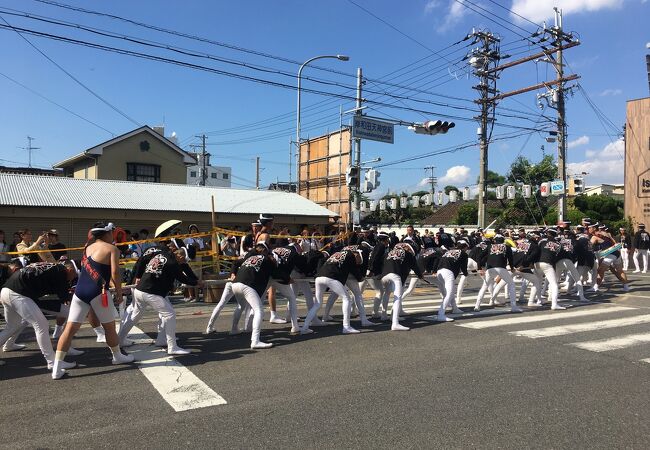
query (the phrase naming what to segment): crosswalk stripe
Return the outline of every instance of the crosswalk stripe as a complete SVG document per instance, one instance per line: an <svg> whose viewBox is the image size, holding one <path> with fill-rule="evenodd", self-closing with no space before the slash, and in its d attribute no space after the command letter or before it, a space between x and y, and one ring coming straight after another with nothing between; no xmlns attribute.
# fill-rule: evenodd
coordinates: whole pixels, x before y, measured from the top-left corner
<svg viewBox="0 0 650 450"><path fill-rule="evenodd" d="M143 342L151 342L150 337L137 327L133 327L130 337L140 344L133 347L132 353L134 354L140 370L168 404L177 412L206 407L227 404L226 400L220 396L188 369L172 357L167 355L165 351Z"/></svg>
<svg viewBox="0 0 650 450"><path fill-rule="evenodd" d="M482 329L501 326L506 326L545 321L568 319L576 317L582 317L630 310L634 308L619 306L612 306L610 307L603 307L596 309L581 309L573 311L567 311L555 312L544 314L539 314L528 316L519 316L508 318L490 320L477 322L459 323L458 326L475 329Z"/></svg>
<svg viewBox="0 0 650 450"><path fill-rule="evenodd" d="M532 339L565 335L582 332L621 327L646 323L650 323L650 315L642 315L638 316L616 319L561 326L550 327L528 330L510 332L510 334L518 336L532 338Z"/></svg>
<svg viewBox="0 0 650 450"><path fill-rule="evenodd" d="M646 359L639 360L642 362L644 362L650 364L650 358L646 358Z"/></svg>
<svg viewBox="0 0 650 450"><path fill-rule="evenodd" d="M595 352L601 352L620 349L648 342L650 342L650 333L643 333L639 334L633 334L614 338L591 341L575 343L570 344L570 345L583 349Z"/></svg>

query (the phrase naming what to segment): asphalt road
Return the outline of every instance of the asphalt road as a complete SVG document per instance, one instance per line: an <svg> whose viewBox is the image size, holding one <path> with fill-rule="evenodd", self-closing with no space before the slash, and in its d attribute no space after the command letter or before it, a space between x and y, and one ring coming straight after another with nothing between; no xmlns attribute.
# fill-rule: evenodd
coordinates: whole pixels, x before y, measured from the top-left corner
<svg viewBox="0 0 650 450"><path fill-rule="evenodd" d="M404 305L419 308L402 323L412 327L410 332L391 332L387 322L357 335L340 335L340 323L318 328L311 336L289 336L289 326L264 323L262 338L276 345L272 349L251 351L249 335L229 336L230 306L218 322L216 335L202 335L212 306L203 304L177 304L179 343L194 353L175 359L225 400L226 404L176 412L137 366L111 366L107 347L96 342L91 329L84 327L73 344L87 353L74 359L81 365L61 381L52 381L31 334L23 338L29 349L20 352L0 353L0 424L0 448L178 448L184 445L199 448L492 448L648 448L650 444L650 344L642 338L650 332L650 275L631 275L633 290L625 295L619 284L607 283L603 292L591 298L599 303L572 306L567 311L531 310L512 315L503 308L486 308L479 317L472 317L470 303L479 287L475 278L468 285L462 307L469 313L452 323L435 323L425 319L439 304L439 294L429 287L420 288ZM642 340L634 344L598 352L575 346L631 336ZM155 338L155 317L150 312L139 327ZM530 322L472 324L525 317ZM544 336L534 339L517 333L536 330ZM339 303L334 311L340 321Z"/></svg>

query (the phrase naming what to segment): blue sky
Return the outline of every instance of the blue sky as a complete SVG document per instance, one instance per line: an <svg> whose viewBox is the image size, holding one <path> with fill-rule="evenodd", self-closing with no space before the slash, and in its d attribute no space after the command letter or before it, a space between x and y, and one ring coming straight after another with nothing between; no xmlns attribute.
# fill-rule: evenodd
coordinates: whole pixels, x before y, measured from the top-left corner
<svg viewBox="0 0 650 450"><path fill-rule="evenodd" d="M315 65L344 73L307 68L302 75L327 81L328 85L304 78L302 87L351 97L358 66L369 80L365 97L373 101L367 113L415 123L448 115L464 118L445 136L416 135L405 127L396 127L395 145L363 141L363 160L381 157L386 162L417 156L476 140L476 122L472 122L475 78L468 76L463 56L471 49L465 42L452 46L474 28L488 29L501 37L503 52L519 58L538 50L519 37L535 31L535 26L500 7L511 9L536 23L552 22L552 6L563 7L565 31L575 31L583 44L565 52L569 73L579 73L582 88L567 100L570 172L588 172L587 183L622 182L623 149L610 127L603 126L585 99L585 94L617 127L624 125L626 100L648 96L645 60L650 35L639 19L650 17L650 2L639 0L505 0L496 2L489 0L414 0L410 2L353 0L377 18L347 0L318 1L97 1L61 0L67 3L295 61L303 61L318 54L348 54L351 61L323 60ZM32 164L44 167L142 124L166 126L167 133L176 132L183 146L199 143L195 135L206 132L214 163L233 166L235 187L251 186L255 178L255 156L262 157L262 184L288 179L288 143L295 135L296 91L26 35L41 51L135 123L100 101L39 53L14 31L0 29L0 87L3 99L0 117L3 132L0 165L27 165L26 135L36 138ZM13 26L174 59L294 86L297 64L163 33L109 18L73 11L33 0L12 1L0 0L0 15ZM380 194L388 190L420 190L425 165L435 165L441 184L474 185L478 172L478 149L474 147L382 168ZM351 100L303 92L303 138L338 128L339 110L354 107ZM546 153L556 154L555 144L546 143L544 132L495 142L490 146L490 169L503 173L518 154L539 161L543 144ZM196 58L22 17L23 12L206 54L212 58ZM502 101L499 106L524 113L510 113L524 118L498 116L498 124L535 128L540 112L534 92ZM498 87L503 92L555 77L547 63L528 63L502 74ZM97 125L93 125L41 98L36 92ZM285 73L275 74L243 67L243 63ZM494 136L515 132L519 129L495 127ZM226 64L214 58L232 59L238 64ZM543 114L554 117L554 110L546 109Z"/></svg>

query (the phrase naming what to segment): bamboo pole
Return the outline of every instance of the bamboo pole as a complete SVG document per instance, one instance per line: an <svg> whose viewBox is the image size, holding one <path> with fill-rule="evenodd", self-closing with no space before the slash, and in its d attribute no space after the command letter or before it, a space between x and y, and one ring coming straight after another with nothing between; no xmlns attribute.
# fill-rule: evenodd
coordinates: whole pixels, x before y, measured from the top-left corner
<svg viewBox="0 0 650 450"><path fill-rule="evenodd" d="M211 211L212 233L212 251L213 271L216 267L217 274L220 273L219 254L217 235L215 231L216 225L215 200L214 195L211 195Z"/></svg>

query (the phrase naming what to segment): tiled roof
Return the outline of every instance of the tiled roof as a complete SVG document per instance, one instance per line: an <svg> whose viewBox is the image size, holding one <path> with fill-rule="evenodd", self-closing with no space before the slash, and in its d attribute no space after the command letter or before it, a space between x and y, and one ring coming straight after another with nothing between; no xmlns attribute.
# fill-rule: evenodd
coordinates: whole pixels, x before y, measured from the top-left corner
<svg viewBox="0 0 650 450"><path fill-rule="evenodd" d="M217 213L257 214L261 212L280 215L334 217L338 215L297 194L276 191L232 189L170 184L120 181L110 180L94 180L59 177L0 173L0 206L60 207L166 211L211 212L211 195L215 197L215 209Z"/></svg>
<svg viewBox="0 0 650 450"><path fill-rule="evenodd" d="M433 225L445 225L449 224L456 219L458 211L461 205L468 202L460 201L462 202L450 203L446 204L429 216L422 220L422 224ZM503 210L505 206L504 201L492 199L487 201L487 221L490 222L496 218L496 215L490 213L490 210L497 209ZM522 221L526 221L527 215L524 211L516 211L518 210L512 212L512 217L508 217L507 221L516 224L522 224ZM461 225L472 225L470 224L458 224ZM476 203L476 199L471 202Z"/></svg>

